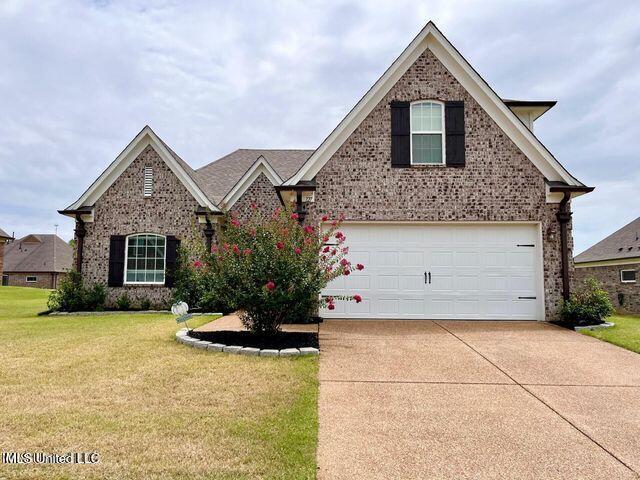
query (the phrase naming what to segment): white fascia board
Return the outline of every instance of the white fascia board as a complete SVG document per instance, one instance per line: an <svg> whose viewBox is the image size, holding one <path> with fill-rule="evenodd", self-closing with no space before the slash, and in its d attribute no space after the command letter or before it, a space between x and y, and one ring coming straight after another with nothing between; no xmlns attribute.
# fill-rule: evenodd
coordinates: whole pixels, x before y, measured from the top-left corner
<svg viewBox="0 0 640 480"><path fill-rule="evenodd" d="M567 172L534 135L506 105L433 24L429 22L417 36L326 139L295 175L286 181L284 185L295 185L300 181L313 179L331 157L426 49L430 49L434 54L489 115L505 132L548 180L564 181L569 185L581 186L582 184Z"/></svg>
<svg viewBox="0 0 640 480"><path fill-rule="evenodd" d="M163 160L198 202L202 206L208 208L214 212L219 212L218 207L211 202L182 167L168 151L160 140L150 127L145 126L141 131L82 195L79 199L67 208L67 210L74 210L87 205L93 205L116 180L147 146L151 145Z"/></svg>
<svg viewBox="0 0 640 480"><path fill-rule="evenodd" d="M220 206L225 209L230 209L241 197L257 178L263 173L273 185L277 186L283 183L282 179L263 156L260 156L241 178L236 183L232 189L224 198L220 203Z"/></svg>

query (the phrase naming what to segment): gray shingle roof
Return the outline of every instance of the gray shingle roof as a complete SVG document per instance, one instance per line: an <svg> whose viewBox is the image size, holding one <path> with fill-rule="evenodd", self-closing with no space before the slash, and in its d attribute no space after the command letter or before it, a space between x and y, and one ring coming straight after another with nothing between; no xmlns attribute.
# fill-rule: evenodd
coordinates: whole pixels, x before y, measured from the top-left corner
<svg viewBox="0 0 640 480"><path fill-rule="evenodd" d="M19 272L64 272L71 268L73 260L73 249L64 240L57 236L52 234L32 234L5 245L4 268L4 273Z"/></svg>
<svg viewBox="0 0 640 480"><path fill-rule="evenodd" d="M283 180L290 178L312 154L314 150L288 150L266 149L239 149L215 161L196 170L195 173L199 179L198 183L204 191L206 195L216 203L220 202L260 156L264 157L271 166Z"/></svg>
<svg viewBox="0 0 640 480"><path fill-rule="evenodd" d="M640 217L628 224L594 245L574 258L576 263L623 259L627 258L640 257Z"/></svg>
<svg viewBox="0 0 640 480"><path fill-rule="evenodd" d="M0 239L4 238L8 239L12 238L11 235L10 235L4 231L4 230L0 228Z"/></svg>

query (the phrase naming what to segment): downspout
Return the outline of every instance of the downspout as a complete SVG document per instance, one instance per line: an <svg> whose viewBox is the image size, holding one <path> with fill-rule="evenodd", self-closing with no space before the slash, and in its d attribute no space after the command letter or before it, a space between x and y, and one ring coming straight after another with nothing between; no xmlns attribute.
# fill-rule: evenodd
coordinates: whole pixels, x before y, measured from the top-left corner
<svg viewBox="0 0 640 480"><path fill-rule="evenodd" d="M86 233L85 224L81 217L81 214L76 214L76 223L75 234L77 239L76 252L76 269L78 273L82 273L83 250L84 238Z"/></svg>
<svg viewBox="0 0 640 480"><path fill-rule="evenodd" d="M568 235L567 226L572 217L572 213L569 206L571 195L571 191L564 191L562 200L560 202L558 211L556 215L560 225L561 247L562 280L562 291L563 299L568 300L570 295L569 259L568 242Z"/></svg>

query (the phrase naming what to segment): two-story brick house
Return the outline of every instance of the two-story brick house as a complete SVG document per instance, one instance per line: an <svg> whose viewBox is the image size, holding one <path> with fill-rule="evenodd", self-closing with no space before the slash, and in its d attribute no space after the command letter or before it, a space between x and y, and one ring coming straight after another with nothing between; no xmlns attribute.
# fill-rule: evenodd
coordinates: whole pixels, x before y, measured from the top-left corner
<svg viewBox="0 0 640 480"><path fill-rule="evenodd" d="M337 280L323 293L338 294L356 290L363 295L362 303L348 303L322 315L343 318L369 318L554 319L561 297L568 295L572 270L570 198L592 191L571 175L533 134L533 122L556 102L502 100L431 22L427 25L316 150L239 150L195 171L146 126L80 198L60 213L76 218L76 265L87 281L108 283L111 302L123 292L161 302L169 298L177 243L196 236L209 243L215 242L215 225L227 211L243 218L253 202L266 212L283 203L293 205L306 223L320 225L322 216L344 214L351 260L368 265L365 270Z"/></svg>

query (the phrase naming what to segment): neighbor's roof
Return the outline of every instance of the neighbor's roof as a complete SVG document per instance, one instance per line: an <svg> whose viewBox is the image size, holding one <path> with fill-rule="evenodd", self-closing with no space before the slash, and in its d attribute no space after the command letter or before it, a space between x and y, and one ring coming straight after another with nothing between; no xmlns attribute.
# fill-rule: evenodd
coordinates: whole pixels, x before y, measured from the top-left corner
<svg viewBox="0 0 640 480"><path fill-rule="evenodd" d="M247 149L239 149L211 163L196 170L200 184L205 192L214 202L219 203L259 158L263 157L282 179L291 178L315 150Z"/></svg>
<svg viewBox="0 0 640 480"><path fill-rule="evenodd" d="M73 259L73 249L64 240L57 236L52 234L32 234L5 245L4 268L4 273L19 272L63 272L67 271L71 268Z"/></svg>
<svg viewBox="0 0 640 480"><path fill-rule="evenodd" d="M593 262L597 261L623 259L627 258L640 257L640 217L610 235L574 258L575 263Z"/></svg>
<svg viewBox="0 0 640 480"><path fill-rule="evenodd" d="M11 235L7 234L4 230L0 228L0 238L4 238L9 239L14 238Z"/></svg>

